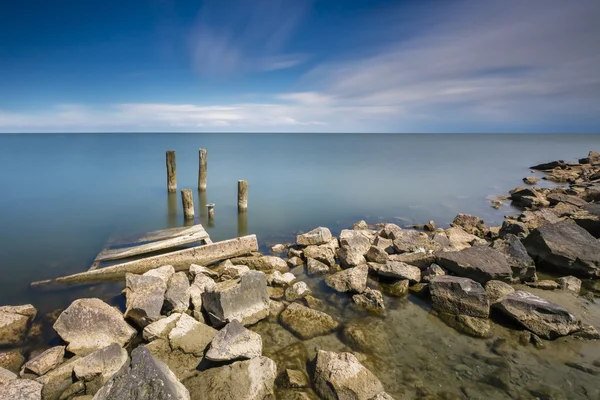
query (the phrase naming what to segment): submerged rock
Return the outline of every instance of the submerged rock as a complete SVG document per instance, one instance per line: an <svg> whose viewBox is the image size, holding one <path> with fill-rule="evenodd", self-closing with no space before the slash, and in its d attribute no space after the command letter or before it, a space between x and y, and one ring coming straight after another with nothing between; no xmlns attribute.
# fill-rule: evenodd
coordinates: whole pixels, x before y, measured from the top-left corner
<svg viewBox="0 0 600 400"><path fill-rule="evenodd" d="M29 328L31 322L37 314L37 310L31 305L25 305L21 306L6 306L0 307L0 346L7 345L19 345L25 341Z"/></svg>
<svg viewBox="0 0 600 400"><path fill-rule="evenodd" d="M384 285L384 290L388 295L396 297L403 297L407 295L409 290L409 280L401 280L389 285Z"/></svg>
<svg viewBox="0 0 600 400"><path fill-rule="evenodd" d="M297 235L296 240L296 245L300 246L319 245L327 243L333 238L329 229L325 227L319 227L305 234Z"/></svg>
<svg viewBox="0 0 600 400"><path fill-rule="evenodd" d="M250 359L261 356L262 352L262 339L260 335L247 329L236 320L233 320L215 335L205 356L208 360L215 361L227 361L241 359Z"/></svg>
<svg viewBox="0 0 600 400"><path fill-rule="evenodd" d="M485 338L490 336L490 331L491 327L490 322L487 318L474 317L466 315L458 315L440 312L438 316L444 323L462 333L475 337Z"/></svg>
<svg viewBox="0 0 600 400"><path fill-rule="evenodd" d="M301 305L297 303L292 303L281 313L279 317L282 324L293 333L302 339L309 339L318 336L324 335L337 329L339 325L332 317L324 313Z"/></svg>
<svg viewBox="0 0 600 400"><path fill-rule="evenodd" d="M512 275L512 270L504 254L494 248L482 246L476 246L456 252L440 252L436 253L439 260L438 263L444 268L460 276L469 278L483 284L490 280L496 280L507 281L511 279Z"/></svg>
<svg viewBox="0 0 600 400"><path fill-rule="evenodd" d="M154 358L148 350L144 347L138 347L131 353L131 363L128 367L123 368L108 381L98 392L94 397L94 400L120 400L125 399L148 400L189 400L190 396L188 391L177 379L171 370L162 362Z"/></svg>
<svg viewBox="0 0 600 400"><path fill-rule="evenodd" d="M126 304L127 308L124 315L128 319L132 321L141 328L161 318L161 311L163 306L165 293L168 285L159 277L147 275L137 275L128 273L126 276Z"/></svg>
<svg viewBox="0 0 600 400"><path fill-rule="evenodd" d="M285 299L290 302L298 300L312 293L308 286L305 282L296 282L285 290Z"/></svg>
<svg viewBox="0 0 600 400"><path fill-rule="evenodd" d="M329 273L330 267L322 262L312 258L307 258L307 270L308 274L313 276L320 275L325 275Z"/></svg>
<svg viewBox="0 0 600 400"><path fill-rule="evenodd" d="M562 277L557 279L556 281L559 285L560 289L572 292L578 295L581 290L582 281L574 276L568 276Z"/></svg>
<svg viewBox="0 0 600 400"><path fill-rule="evenodd" d="M303 371L291 369L286 369L281 375L282 386L292 388L302 388L309 387L310 383L307 376Z"/></svg>
<svg viewBox="0 0 600 400"><path fill-rule="evenodd" d="M54 329L63 340L68 343L67 350L78 355L85 355L114 343L118 344L122 347L129 343L136 334L136 330L127 324L119 311L97 298L77 299L65 310L61 313L53 326Z"/></svg>
<svg viewBox="0 0 600 400"><path fill-rule="evenodd" d="M328 286L339 292L353 292L362 293L366 288L369 267L366 265L361 265L356 267L344 270L328 277L325 282Z"/></svg>
<svg viewBox="0 0 600 400"><path fill-rule="evenodd" d="M352 296L353 302L358 306L366 309L371 311L380 312L386 309L385 308L383 297L380 291L368 288L361 294L357 294Z"/></svg>
<svg viewBox="0 0 600 400"><path fill-rule="evenodd" d="M559 288L559 284L557 282L550 280L539 280L539 281L527 283L527 286L544 290L554 290Z"/></svg>

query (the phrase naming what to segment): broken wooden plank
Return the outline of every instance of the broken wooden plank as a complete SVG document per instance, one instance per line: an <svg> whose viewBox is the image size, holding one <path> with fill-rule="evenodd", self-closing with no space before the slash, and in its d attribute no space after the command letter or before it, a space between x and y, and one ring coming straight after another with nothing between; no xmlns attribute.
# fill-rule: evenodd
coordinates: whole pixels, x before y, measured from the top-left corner
<svg viewBox="0 0 600 400"><path fill-rule="evenodd" d="M31 283L32 287L51 284L83 284L121 279L128 273L141 274L164 265L173 265L176 271L183 271L188 270L191 264L207 265L212 263L258 251L258 242L255 234L242 237L190 248L115 265L108 267L80 273L59 278Z"/></svg>
<svg viewBox="0 0 600 400"><path fill-rule="evenodd" d="M94 260L92 264L89 269L89 271L95 270L96 269L100 266L101 262L98 258L105 252L109 249L108 242L104 245L104 246L102 250L98 254Z"/></svg>
<svg viewBox="0 0 600 400"><path fill-rule="evenodd" d="M96 258L97 261L103 261L116 260L154 252L161 250L165 250L186 244L202 241L208 238L208 234L203 230L188 235L175 237L173 238L126 248L112 249L105 250L99 254Z"/></svg>
<svg viewBox="0 0 600 400"><path fill-rule="evenodd" d="M198 232L206 232L201 224L197 224L197 225L182 227L171 228L149 232L148 232L141 236L132 236L132 237L114 240L109 240L106 245L110 247L121 245L132 245L147 242L153 242L191 234Z"/></svg>

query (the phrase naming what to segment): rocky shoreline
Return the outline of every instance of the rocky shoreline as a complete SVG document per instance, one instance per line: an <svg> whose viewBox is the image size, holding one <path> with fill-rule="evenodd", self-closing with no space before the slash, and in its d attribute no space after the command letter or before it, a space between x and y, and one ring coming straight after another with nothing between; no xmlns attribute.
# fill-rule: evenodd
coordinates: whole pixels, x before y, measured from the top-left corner
<svg viewBox="0 0 600 400"><path fill-rule="evenodd" d="M177 272L169 264L140 275L127 274L124 312L97 298L78 299L55 316L39 316L32 305L0 307L0 399L298 399L485 398L599 398L600 388L592 378L600 375L600 357L594 361L564 361L562 366L582 375L580 388L567 395L549 381L520 385L509 364L523 361L506 346L526 346L538 349L566 345L565 339L594 344L600 339L600 313L593 294L600 291L600 154L592 151L577 163L555 161L531 167L543 173L546 180L560 184L553 188L539 188L536 176L522 179L529 186L516 188L504 198L523 211L518 215L507 216L501 227L488 227L476 216L459 214L448 229L436 228L434 222L415 227L359 222L336 237L325 226L297 236L295 243L274 245L270 255L254 254L233 258L215 265L190 265L188 272ZM397 322L392 314L407 301L419 303L426 313L456 332L456 340L484 341L496 358L475 353L455 367L455 373L473 378L471 362L477 363L478 369L494 367L476 380L475 388L462 383L459 392L424 385L419 377L391 366L378 366L405 338L379 337ZM24 356L21 346L47 326L50 321L61 342ZM387 380L375 372L392 369ZM515 337L514 344L504 337Z"/></svg>

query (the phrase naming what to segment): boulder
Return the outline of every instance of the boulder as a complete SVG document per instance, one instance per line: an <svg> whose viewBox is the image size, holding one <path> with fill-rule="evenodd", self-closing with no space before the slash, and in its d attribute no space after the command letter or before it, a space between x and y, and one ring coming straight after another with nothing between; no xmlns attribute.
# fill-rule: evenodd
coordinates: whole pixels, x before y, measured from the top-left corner
<svg viewBox="0 0 600 400"><path fill-rule="evenodd" d="M180 380L192 374L198 367L201 361L201 359L192 354L185 353L179 349L172 349L167 339L161 339L159 338L144 346L157 359L165 363L176 376Z"/></svg>
<svg viewBox="0 0 600 400"><path fill-rule="evenodd" d="M571 195L560 193L551 193L546 196L546 198L550 203L552 205L556 205L561 202L572 205L578 207L584 207L588 205L586 201L579 197Z"/></svg>
<svg viewBox="0 0 600 400"><path fill-rule="evenodd" d="M394 224L389 223L384 225L384 226L380 232L380 236L387 239L393 240L398 236L399 238L399 236L403 230L401 227L395 224Z"/></svg>
<svg viewBox="0 0 600 400"><path fill-rule="evenodd" d="M425 269L438 260L433 253L425 252L412 252L414 253L393 254L389 256L389 261L395 261L404 263L415 266L421 269Z"/></svg>
<svg viewBox="0 0 600 400"><path fill-rule="evenodd" d="M9 381L13 380L18 379L17 375L14 373L8 370L1 367L0 368L0 388Z"/></svg>
<svg viewBox="0 0 600 400"><path fill-rule="evenodd" d="M277 286L287 286L289 285L296 280L296 278L293 274L289 272L282 274L278 271L275 271L271 276L271 281L272 285Z"/></svg>
<svg viewBox="0 0 600 400"><path fill-rule="evenodd" d="M529 230L526 224L522 222L516 220L510 219L505 219L499 231L499 237L503 238L510 234L517 236L519 238L524 238L529 234Z"/></svg>
<svg viewBox="0 0 600 400"><path fill-rule="evenodd" d="M439 276L431 280L429 287L432 299L432 307L437 311L454 315L464 315L481 318L487 318L489 315L489 301L485 290L479 283L470 279L445 275L447 276Z"/></svg>
<svg viewBox="0 0 600 400"><path fill-rule="evenodd" d="M287 260L287 265L288 263L289 268L294 268L296 267L304 264L304 261L299 257L292 257Z"/></svg>
<svg viewBox="0 0 600 400"><path fill-rule="evenodd" d="M421 270L417 267L402 262L396 261L388 261L385 265L381 266L381 268L376 272L381 276L403 280L408 280L412 282L416 283L420 282L421 278Z"/></svg>
<svg viewBox="0 0 600 400"><path fill-rule="evenodd" d="M437 252L438 264L444 268L460 276L470 278L480 283L484 284L489 280L498 280L507 281L511 279L512 275L512 270L505 256L499 251L490 247L480 246L476 246L456 252Z"/></svg>
<svg viewBox="0 0 600 400"><path fill-rule="evenodd" d="M556 280L561 290L569 291L574 293L578 295L581 290L582 281L574 276L568 276L564 277L561 277Z"/></svg>
<svg viewBox="0 0 600 400"><path fill-rule="evenodd" d="M182 313L188 310L190 303L190 286L188 278L185 272L177 272L170 277L164 297L164 310L168 313Z"/></svg>
<svg viewBox="0 0 600 400"><path fill-rule="evenodd" d="M206 359L217 362L222 361L228 361L242 359L250 359L262 356L262 339L260 335L247 329L241 324L237 320L233 320L214 336L209 349L205 355Z"/></svg>
<svg viewBox="0 0 600 400"><path fill-rule="evenodd" d="M274 253L279 254L284 252L288 249L288 245L282 244L277 244L272 246L271 247L270 249L272 253Z"/></svg>
<svg viewBox="0 0 600 400"><path fill-rule="evenodd" d="M12 379L3 384L0 384L0 399L5 400L42 400L42 391L43 385L35 381L27 379Z"/></svg>
<svg viewBox="0 0 600 400"><path fill-rule="evenodd" d="M353 302L358 306L366 309L370 311L381 312L385 310L385 306L383 298L382 293L378 290L368 288L362 293L353 295L352 298Z"/></svg>
<svg viewBox="0 0 600 400"><path fill-rule="evenodd" d="M589 204L582 210L578 210L570 215L571 219L573 219L579 226L583 228L596 238L600 238L600 202L595 204ZM554 207L557 208L558 206Z"/></svg>
<svg viewBox="0 0 600 400"><path fill-rule="evenodd" d="M165 293L168 285L160 277L148 275L137 275L128 273L126 276L126 305L125 318L129 319L139 327L143 328L147 325L161 318L161 311L163 306Z"/></svg>
<svg viewBox="0 0 600 400"><path fill-rule="evenodd" d="M385 249L384 249L374 245L370 247L365 256L368 261L371 262L382 263L386 263L389 257L389 255Z"/></svg>
<svg viewBox="0 0 600 400"><path fill-rule="evenodd" d="M96 394L105 383L122 368L129 363L129 357L126 350L122 348L117 344L113 344L96 351L88 355L77 361L73 368L73 373L77 379L85 384L85 394L92 395Z"/></svg>
<svg viewBox="0 0 600 400"><path fill-rule="evenodd" d="M600 277L600 243L584 229L570 221L563 221L558 223L545 225L534 230L523 242L529 254L536 262L537 268L546 268L560 272L587 277Z"/></svg>
<svg viewBox="0 0 600 400"><path fill-rule="evenodd" d="M311 258L321 262L330 266L335 266L335 250L330 247L324 245L322 246L309 246L304 249L304 256L307 260Z"/></svg>
<svg viewBox="0 0 600 400"><path fill-rule="evenodd" d="M374 235L366 234L367 231L349 230L343 230L340 234L340 242L342 247L349 247L356 251L364 256L367 252L371 246L372 237L374 241Z"/></svg>
<svg viewBox="0 0 600 400"><path fill-rule="evenodd" d="M431 240L427 234L413 229L407 229L394 233L393 246L396 253L401 253L432 250L439 249L439 245Z"/></svg>
<svg viewBox="0 0 600 400"><path fill-rule="evenodd" d="M312 276L323 275L325 275L329 273L330 267L324 263L315 259L311 258L307 258L307 273Z"/></svg>
<svg viewBox="0 0 600 400"><path fill-rule="evenodd" d="M182 314L178 313L173 313L169 317L161 319L146 326L143 331L143 338L147 341L152 341L160 338L164 339L168 338L169 333L175 326Z"/></svg>
<svg viewBox="0 0 600 400"><path fill-rule="evenodd" d="M445 230L445 234L448 239L448 244L447 249L457 251L476 245L487 245L487 242L483 239L479 237L467 232L462 228L458 226L455 226Z"/></svg>
<svg viewBox="0 0 600 400"><path fill-rule="evenodd" d="M308 286L305 282L296 282L285 290L285 299L290 302L298 300L306 296L311 294L312 292Z"/></svg>
<svg viewBox="0 0 600 400"><path fill-rule="evenodd" d="M0 351L0 367L8 370L14 373L18 373L25 361L23 356L20 351L15 349L15 350L4 351Z"/></svg>
<svg viewBox="0 0 600 400"><path fill-rule="evenodd" d="M327 400L349 399L364 400L370 400L383 393L384 389L382 384L374 374L362 365L354 355L350 353L338 353L319 350L317 354L314 376L314 386L318 394L323 398Z"/></svg>
<svg viewBox="0 0 600 400"><path fill-rule="evenodd" d="M94 397L94 400L119 400L133 398L137 400L189 400L190 396L188 391L177 379L171 370L162 362L154 358L148 350L143 346L137 348L131 353L131 364L123 368L112 377L97 393Z"/></svg>
<svg viewBox="0 0 600 400"><path fill-rule="evenodd" d="M285 272L290 271L286 261L280 257L272 256L264 256L260 256L242 257L233 258L229 260L235 265L243 265L255 270L260 271L267 272L276 271Z"/></svg>
<svg viewBox="0 0 600 400"><path fill-rule="evenodd" d="M282 324L293 333L301 339L308 339L329 333L337 329L340 325L330 316L322 312L303 306L298 303L292 303L281 313L279 317Z"/></svg>
<svg viewBox="0 0 600 400"><path fill-rule="evenodd" d="M394 252L393 244L393 240L384 238L380 236L377 236L374 241L373 245L383 250L389 254L393 254Z"/></svg>
<svg viewBox="0 0 600 400"><path fill-rule="evenodd" d="M436 277L446 275L446 271L438 265L434 263L432 263L423 273L421 279L421 281L428 283L429 282Z"/></svg>
<svg viewBox="0 0 600 400"><path fill-rule="evenodd" d="M342 246L337 252L337 256L339 259L342 266L346 268L350 268L367 263L364 254L361 249L357 249L352 247Z"/></svg>
<svg viewBox="0 0 600 400"><path fill-rule="evenodd" d="M239 321L245 326L253 324L265 318L269 315L269 296L267 290L267 283L265 273L258 271L250 271L237 280L233 280L222 282L211 288L208 288L202 295L203 307L208 313L213 324L221 326L235 319Z"/></svg>
<svg viewBox="0 0 600 400"><path fill-rule="evenodd" d="M490 304L494 303L505 296L515 292L515 289L510 285L502 281L490 280L485 285L485 290L487 294Z"/></svg>
<svg viewBox="0 0 600 400"><path fill-rule="evenodd" d="M368 230L369 228L368 224L363 220L353 224L353 229L356 230Z"/></svg>
<svg viewBox="0 0 600 400"><path fill-rule="evenodd" d="M217 271L207 268L207 267L194 264L191 264L190 269L190 273L193 278L200 274L204 275L210 278L215 279L219 278L219 274Z"/></svg>
<svg viewBox="0 0 600 400"><path fill-rule="evenodd" d="M548 207L550 204L548 200L546 200L542 193L534 188L518 188L518 189L511 191L511 197L510 197L514 204L522 207L533 208L544 207Z"/></svg>
<svg viewBox="0 0 600 400"><path fill-rule="evenodd" d="M355 292L362 293L366 288L369 267L365 264L359 266L338 272L326 278L325 283L330 287L339 292Z"/></svg>
<svg viewBox="0 0 600 400"><path fill-rule="evenodd" d="M65 349L65 346L56 346L47 350L33 358L23 365L23 369L21 375L24 373L32 373L38 376L44 375L49 371L53 369L63 362Z"/></svg>
<svg viewBox="0 0 600 400"><path fill-rule="evenodd" d="M42 399L57 400L74 384L73 371L74 367L76 366L79 359L74 358L64 362L64 363L42 376L35 379L35 381L43 385L42 394Z"/></svg>
<svg viewBox="0 0 600 400"><path fill-rule="evenodd" d="M65 310L61 313L53 326L54 329L63 340L68 343L67 350L78 355L85 355L114 343L124 346L137 334L136 330L127 324L119 311L100 300L95 298L77 299Z"/></svg>
<svg viewBox="0 0 600 400"><path fill-rule="evenodd" d="M327 243L333 238L329 229L325 227L319 227L311 231L300 235L297 235L296 240L296 245L300 246L319 245Z"/></svg>
<svg viewBox="0 0 600 400"><path fill-rule="evenodd" d="M209 343L211 342L218 331L209 326L194 319L186 314L182 314L176 323L174 328L170 331L168 337L171 348L180 350L185 353L194 355L197 357L201 357Z"/></svg>
<svg viewBox="0 0 600 400"><path fill-rule="evenodd" d="M220 264L221 276L222 280L235 279L239 278L242 275L250 270L249 266L243 265L234 265L229 259Z"/></svg>
<svg viewBox="0 0 600 400"><path fill-rule="evenodd" d="M231 364L198 372L182 382L189 390L192 395L192 400L261 400L269 398L272 394L277 371L276 363L269 358L261 356L248 360L235 362Z"/></svg>
<svg viewBox="0 0 600 400"><path fill-rule="evenodd" d="M157 277L159 278L167 285L170 278L175 272L174 267L170 265L167 265L148 271L142 275L144 276L148 276Z"/></svg>
<svg viewBox="0 0 600 400"><path fill-rule="evenodd" d="M533 259L529 256L525 247L518 237L508 233L503 239L499 239L493 242L493 247L504 254L512 270L513 277L523 282L529 282L537 280L536 268Z"/></svg>
<svg viewBox="0 0 600 400"><path fill-rule="evenodd" d="M203 293L210 289L210 290L214 290L216 288L216 284L214 280L208 276L204 274L197 274L194 279L193 283L190 287L190 298L193 310L193 315L197 320L202 321L204 318L202 314L202 297Z"/></svg>
<svg viewBox="0 0 600 400"><path fill-rule="evenodd" d="M555 168L566 168L567 164L562 160L556 160L558 161L546 162L548 163L543 163L530 167L530 169L537 170L551 170Z"/></svg>
<svg viewBox="0 0 600 400"><path fill-rule="evenodd" d="M34 319L37 314L37 310L31 305L24 305L22 306L4 306L0 307L0 346L9 345L13 346L22 344L25 340L32 320Z"/></svg>
<svg viewBox="0 0 600 400"><path fill-rule="evenodd" d="M551 303L531 293L523 291L517 291L513 293L505 296L492 305L493 307L519 323L530 331L543 338L552 340L576 332L581 329L581 322L565 309L557 304Z"/></svg>
<svg viewBox="0 0 600 400"><path fill-rule="evenodd" d="M387 285L383 287L385 292L389 295L395 297L403 297L407 295L409 290L409 280L401 280L393 283L394 284Z"/></svg>
<svg viewBox="0 0 600 400"><path fill-rule="evenodd" d="M456 227L460 227L466 232L483 238L488 230L484 223L484 221L479 217L467 214L458 214L454 219L450 226Z"/></svg>
<svg viewBox="0 0 600 400"><path fill-rule="evenodd" d="M301 388L310 387L310 383L307 376L303 371L292 369L285 369L281 376L281 382L282 386L290 388Z"/></svg>
<svg viewBox="0 0 600 400"><path fill-rule="evenodd" d="M539 182L539 178L538 178L534 176L531 176L523 178L523 182L529 185L534 185Z"/></svg>

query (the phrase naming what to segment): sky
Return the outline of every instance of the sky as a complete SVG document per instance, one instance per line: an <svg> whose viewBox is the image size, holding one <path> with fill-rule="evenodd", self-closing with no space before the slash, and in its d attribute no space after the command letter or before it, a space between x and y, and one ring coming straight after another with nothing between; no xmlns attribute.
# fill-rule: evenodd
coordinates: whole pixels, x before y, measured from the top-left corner
<svg viewBox="0 0 600 400"><path fill-rule="evenodd" d="M0 132L388 132L393 133L446 132L567 132L600 133L600 1L594 0L148 0L22 0L0 2Z"/></svg>

